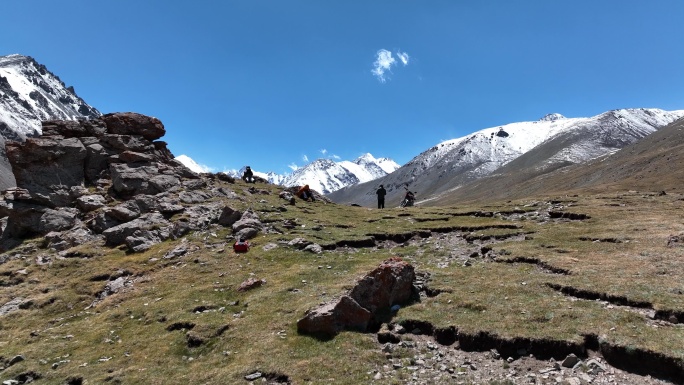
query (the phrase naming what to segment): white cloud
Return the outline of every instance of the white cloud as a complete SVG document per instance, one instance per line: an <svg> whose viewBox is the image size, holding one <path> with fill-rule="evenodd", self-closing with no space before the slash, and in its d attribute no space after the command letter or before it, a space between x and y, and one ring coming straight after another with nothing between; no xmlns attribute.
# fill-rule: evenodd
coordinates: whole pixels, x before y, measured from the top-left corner
<svg viewBox="0 0 684 385"><path fill-rule="evenodd" d="M408 54L404 52L400 52L400 51L396 53L396 54L405 67L407 64L408 66L409 58L410 58Z"/></svg>
<svg viewBox="0 0 684 385"><path fill-rule="evenodd" d="M342 158L341 157L337 155L333 155L335 154L331 155L331 158L338 160Z"/></svg>
<svg viewBox="0 0 684 385"><path fill-rule="evenodd" d="M288 166L291 170L295 171L300 168L294 163L289 164Z"/></svg>
<svg viewBox="0 0 684 385"><path fill-rule="evenodd" d="M327 152L327 150L326 149L322 149L320 150L321 154L325 155Z"/></svg>
<svg viewBox="0 0 684 385"><path fill-rule="evenodd" d="M386 72L392 73L391 68L397 65L397 61L389 50L381 49L376 54L376 59L373 65L372 73L381 83L385 83L388 79ZM395 54L399 60L404 66L408 65L410 58L409 53L398 51Z"/></svg>
<svg viewBox="0 0 684 385"><path fill-rule="evenodd" d="M392 54L389 50L381 49L377 52L377 56L375 61L373 64L373 69L371 72L377 77L380 82L384 83L387 79L384 72L391 72L391 66L396 64L396 60L392 56Z"/></svg>
<svg viewBox="0 0 684 385"><path fill-rule="evenodd" d="M303 161L308 163L309 161L308 157L307 155L303 155L302 158Z"/></svg>

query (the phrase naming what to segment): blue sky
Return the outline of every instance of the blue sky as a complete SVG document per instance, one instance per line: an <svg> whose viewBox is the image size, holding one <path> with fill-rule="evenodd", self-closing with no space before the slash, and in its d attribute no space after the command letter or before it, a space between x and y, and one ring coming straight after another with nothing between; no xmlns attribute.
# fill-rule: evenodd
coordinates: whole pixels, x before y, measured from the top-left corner
<svg viewBox="0 0 684 385"><path fill-rule="evenodd" d="M437 143L489 127L519 121L535 120L554 111L569 117L592 116L611 109L641 107L684 110L684 0L555 0L386 1L354 0L334 1L186 0L6 0L0 14L0 55L17 53L34 57L101 112L132 111L158 117L168 129L164 139L175 156L184 154L217 171L250 165L257 171L283 173L321 157L351 160L368 151L377 157L391 157L401 165Z"/></svg>

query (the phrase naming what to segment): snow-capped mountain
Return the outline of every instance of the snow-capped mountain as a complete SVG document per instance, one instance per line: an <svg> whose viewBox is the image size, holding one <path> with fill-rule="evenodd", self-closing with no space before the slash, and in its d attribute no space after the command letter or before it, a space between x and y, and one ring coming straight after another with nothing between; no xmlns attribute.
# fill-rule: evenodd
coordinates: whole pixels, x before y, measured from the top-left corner
<svg viewBox="0 0 684 385"><path fill-rule="evenodd" d="M60 79L30 57L15 54L7 56L0 56L0 191L15 186L16 182L5 152L5 140L22 140L29 136L34 136L40 134L42 129L41 121L52 119L74 120L75 119L97 117L101 115L99 111L85 103L82 99L75 94L73 87L67 87Z"/></svg>
<svg viewBox="0 0 684 385"><path fill-rule="evenodd" d="M267 181L272 184L283 185L283 182L287 175L278 174L274 172L269 172L265 173L260 171L253 170L254 176L261 178ZM223 172L236 178L241 178L244 173L247 167L245 166L238 170L235 169L231 170L224 170Z"/></svg>
<svg viewBox="0 0 684 385"><path fill-rule="evenodd" d="M212 171L208 167L201 165L195 161L195 160L184 154L179 155L174 158L192 171L196 173L206 173Z"/></svg>
<svg viewBox="0 0 684 385"><path fill-rule="evenodd" d="M496 172L500 167L530 152L535 154L524 158L526 162L520 166L533 165L541 169L582 162L614 152L640 139L662 127L684 116L684 110L666 111L655 109L624 109L611 111L589 118L566 118L559 114L550 114L537 121L513 123L484 129L463 137L442 142L420 154L396 171L373 182L375 186L382 182L388 191L388 200L394 195L400 197L406 186L419 192L419 198L445 193L465 184ZM337 202L370 205L374 202L375 196L370 187L361 184L334 192L329 197Z"/></svg>
<svg viewBox="0 0 684 385"><path fill-rule="evenodd" d="M398 164L392 160L387 158L382 158L376 159L371 154L367 153L352 161L347 161L335 162L329 159L319 159L294 171L293 173L286 177L282 184L286 186L298 186L307 184L313 189L324 194L328 194L341 188L365 182L371 181L386 175L399 168Z"/></svg>
<svg viewBox="0 0 684 385"><path fill-rule="evenodd" d="M371 181L391 173L400 167L397 163L388 158L374 158L371 154L367 153L352 161L343 161L337 162L327 159L319 159L300 168L289 174L277 174L273 172L264 173L253 169L254 175L264 179L271 183L290 187L308 184L313 189L321 193L326 194L341 188L354 184ZM199 164L186 155L181 155L175 158L194 172L208 172L207 168ZM225 170L224 172L236 178L241 178L245 170L245 166L238 170Z"/></svg>
<svg viewBox="0 0 684 385"><path fill-rule="evenodd" d="M15 54L6 56L0 56L0 134L7 139L22 139L28 136L33 136L41 133L41 121L50 119L73 120L80 118L88 118L97 117L102 114L75 94L73 87L68 87L55 75L48 71L44 65L38 63L31 57Z"/></svg>

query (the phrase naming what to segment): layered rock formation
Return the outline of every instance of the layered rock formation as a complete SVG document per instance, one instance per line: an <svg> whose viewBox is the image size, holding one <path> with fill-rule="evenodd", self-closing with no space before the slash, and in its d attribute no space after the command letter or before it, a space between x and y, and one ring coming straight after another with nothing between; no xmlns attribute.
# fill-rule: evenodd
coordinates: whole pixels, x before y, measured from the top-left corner
<svg viewBox="0 0 684 385"><path fill-rule="evenodd" d="M158 119L134 113L113 113L91 120L43 122L42 136L21 142L7 142L6 149L18 187L6 190L0 205L0 216L2 220L2 248L7 249L24 237L45 236L46 246L61 250L92 240L100 240L111 246L126 244L131 251L144 251L155 243L180 236L190 231L200 229L218 221L224 207L208 201L215 196L230 197L233 193L224 188L213 188L207 185L207 181L174 159L165 142L157 140L165 134L164 126ZM173 221L172 217L180 212L184 214L181 219Z"/></svg>

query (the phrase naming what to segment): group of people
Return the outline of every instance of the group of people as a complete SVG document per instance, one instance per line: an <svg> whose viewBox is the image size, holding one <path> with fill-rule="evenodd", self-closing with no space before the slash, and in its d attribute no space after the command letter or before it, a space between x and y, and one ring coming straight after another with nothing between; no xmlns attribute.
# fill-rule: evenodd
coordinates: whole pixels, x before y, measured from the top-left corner
<svg viewBox="0 0 684 385"><path fill-rule="evenodd" d="M378 209L383 209L385 206L385 197L387 193L383 185L380 185L376 192L377 197L378 201ZM415 194L407 189L406 193L401 203L401 207L413 206L415 199Z"/></svg>
<svg viewBox="0 0 684 385"><path fill-rule="evenodd" d="M314 195L308 184L307 185L301 186L295 194L298 197L307 201L311 201L311 202L315 201ZM247 183L256 183L256 178L255 180L254 174L250 166L246 166L242 176L242 180L243 180Z"/></svg>
<svg viewBox="0 0 684 385"><path fill-rule="evenodd" d="M295 195L304 200L313 202L315 199L313 194L308 184L307 185L301 186ZM376 192L378 205L378 209L382 209L385 208L385 197L387 193L383 185L380 185ZM415 199L414 193L407 189L407 191L401 203L401 207L409 206L413 206ZM243 180L248 183L256 183L253 172L249 166L247 166L242 176Z"/></svg>

